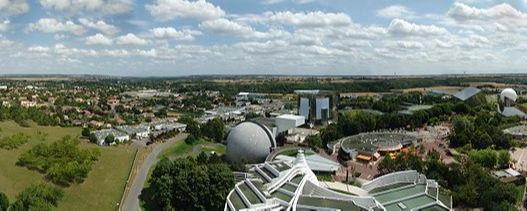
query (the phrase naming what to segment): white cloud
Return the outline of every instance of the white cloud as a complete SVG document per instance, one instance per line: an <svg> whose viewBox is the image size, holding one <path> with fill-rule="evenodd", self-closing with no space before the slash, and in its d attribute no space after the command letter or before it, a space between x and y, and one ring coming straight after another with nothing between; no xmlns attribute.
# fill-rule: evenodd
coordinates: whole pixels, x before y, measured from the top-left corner
<svg viewBox="0 0 527 211"><path fill-rule="evenodd" d="M277 13L268 12L264 15L271 21L292 25L300 27L320 27L329 26L338 27L349 26L352 22L351 18L347 15L343 13L327 13L319 11L311 12L303 12L295 13L288 11L284 12L275 12Z"/></svg>
<svg viewBox="0 0 527 211"><path fill-rule="evenodd" d="M193 1L185 0L155 0L154 4L149 4L145 6L152 16L162 20L169 20L177 18L194 18L200 20L208 20L220 18L225 16L225 12L221 8L210 3L204 0Z"/></svg>
<svg viewBox="0 0 527 211"><path fill-rule="evenodd" d="M171 39L183 41L190 41L194 40L194 36L203 34L199 31L186 29L182 30L176 30L175 28L171 27L157 27L159 28L154 28L150 30L150 31L155 38L162 39Z"/></svg>
<svg viewBox="0 0 527 211"><path fill-rule="evenodd" d="M79 22L86 27L93 29L94 29L107 35L113 35L119 32L119 30L116 26L109 24L108 24L102 20L97 21L93 21L85 18L81 18L80 17Z"/></svg>
<svg viewBox="0 0 527 211"><path fill-rule="evenodd" d="M270 29L269 31L265 32L256 31L255 29L248 25L221 18L222 19L211 20L202 22L199 27L204 30L209 31L220 34L232 35L247 39L261 39L282 38L291 35L287 32L282 30L274 29Z"/></svg>
<svg viewBox="0 0 527 211"><path fill-rule="evenodd" d="M49 47L37 46L32 46L28 48L28 51L32 52L41 53L45 53L50 51L50 48Z"/></svg>
<svg viewBox="0 0 527 211"><path fill-rule="evenodd" d="M108 38L102 34L98 33L92 36L86 37L85 42L85 44L90 45L110 45L114 42L109 38Z"/></svg>
<svg viewBox="0 0 527 211"><path fill-rule="evenodd" d="M448 32L445 28L434 26L436 25L420 25L413 23L411 23L401 19L393 19L388 27L388 32L395 35L406 36L425 36L436 35L447 34Z"/></svg>
<svg viewBox="0 0 527 211"><path fill-rule="evenodd" d="M498 23L503 26L518 27L527 27L527 13L524 13L516 9L510 5L505 3L499 4L489 8L483 9L478 8L474 7L461 3L456 3L448 10L447 15L457 21L461 23L477 24L482 26L495 25L490 23Z"/></svg>
<svg viewBox="0 0 527 211"><path fill-rule="evenodd" d="M0 32L7 31L8 27L9 29L10 21L8 20L1 21L0 19Z"/></svg>
<svg viewBox="0 0 527 211"><path fill-rule="evenodd" d="M5 15L9 16L10 15L20 15L28 12L29 10L29 5L26 0L0 0L0 15Z"/></svg>
<svg viewBox="0 0 527 211"><path fill-rule="evenodd" d="M103 15L113 15L127 13L131 11L133 6L132 0L40 0L40 4L45 8L52 9L56 10L74 14L82 12L94 12L99 13Z"/></svg>
<svg viewBox="0 0 527 211"><path fill-rule="evenodd" d="M395 41L397 42L392 42L387 44L387 47L394 49L421 49L425 47L421 42L413 41Z"/></svg>
<svg viewBox="0 0 527 211"><path fill-rule="evenodd" d="M43 19L39 19L36 23L30 23L28 27L29 32L30 31L39 31L43 32L48 33L67 32L76 35L80 35L84 34L85 30L86 29L82 26L77 24L71 21L61 22L59 20L52 18L41 18Z"/></svg>
<svg viewBox="0 0 527 211"><path fill-rule="evenodd" d="M225 34L229 34L241 36L247 36L253 33L255 31L252 27L221 18L222 19L211 20L203 22L199 25L200 28L204 30L211 31L215 33Z"/></svg>
<svg viewBox="0 0 527 211"><path fill-rule="evenodd" d="M377 16L387 18L404 18L408 16L410 16L414 14L414 12L410 10L406 7L401 5L392 5L387 7L386 7L377 11Z"/></svg>
<svg viewBox="0 0 527 211"><path fill-rule="evenodd" d="M12 41L4 38L4 37L0 35L0 47L9 47L15 44L16 43Z"/></svg>
<svg viewBox="0 0 527 211"><path fill-rule="evenodd" d="M284 2L291 1L292 3L299 4L304 4L313 2L316 0L263 0L262 4L276 4Z"/></svg>
<svg viewBox="0 0 527 211"><path fill-rule="evenodd" d="M135 34L129 33L125 35L117 38L116 39L116 43L120 45L143 45L147 44L147 42L146 40L136 36Z"/></svg>

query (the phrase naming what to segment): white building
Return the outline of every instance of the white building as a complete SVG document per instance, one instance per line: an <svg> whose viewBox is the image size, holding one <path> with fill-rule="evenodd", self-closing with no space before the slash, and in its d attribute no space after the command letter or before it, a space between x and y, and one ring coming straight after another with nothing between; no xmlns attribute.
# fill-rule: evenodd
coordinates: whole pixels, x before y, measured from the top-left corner
<svg viewBox="0 0 527 211"><path fill-rule="evenodd" d="M103 130L98 130L93 132L93 133L95 136L96 140L95 140L98 145L106 145L105 140L107 136L112 135L114 136L114 140L120 143L126 142L130 140L130 136L120 131L113 129L101 129ZM110 144L114 144L116 143L112 143Z"/></svg>
<svg viewBox="0 0 527 211"><path fill-rule="evenodd" d="M278 116L275 120L275 124L277 128L277 133L281 133L290 129L298 127L304 124L305 122L305 117L301 115L297 115L285 114L283 115Z"/></svg>
<svg viewBox="0 0 527 211"><path fill-rule="evenodd" d="M37 104L38 103L34 101L24 100L20 102L20 105L23 107L29 108L30 107L35 107Z"/></svg>
<svg viewBox="0 0 527 211"><path fill-rule="evenodd" d="M311 135L315 135L319 134L319 131L318 130L303 128L292 128L288 130L286 138L286 142L289 143L303 143L307 137Z"/></svg>
<svg viewBox="0 0 527 211"><path fill-rule="evenodd" d="M139 139L148 138L150 134L150 126L146 124L142 124L140 125L136 125L132 126L126 125L121 126L117 126L116 129L123 132L132 137L138 138Z"/></svg>

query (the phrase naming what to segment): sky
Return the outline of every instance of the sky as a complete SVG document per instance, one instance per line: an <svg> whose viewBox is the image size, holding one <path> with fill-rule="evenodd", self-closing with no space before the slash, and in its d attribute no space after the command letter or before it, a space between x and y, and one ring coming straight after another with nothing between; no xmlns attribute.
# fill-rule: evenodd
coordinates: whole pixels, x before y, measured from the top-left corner
<svg viewBox="0 0 527 211"><path fill-rule="evenodd" d="M527 73L527 0L505 1L481 0L403 0L191 0L0 0L0 74L92 74L130 76L171 76L225 74L233 75L250 74L317 75L381 75L428 74Z"/></svg>

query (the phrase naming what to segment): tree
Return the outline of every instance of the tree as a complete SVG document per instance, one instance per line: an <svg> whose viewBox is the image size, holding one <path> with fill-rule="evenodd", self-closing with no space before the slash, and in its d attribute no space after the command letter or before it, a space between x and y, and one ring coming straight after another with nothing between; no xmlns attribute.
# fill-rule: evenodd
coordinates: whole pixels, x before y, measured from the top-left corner
<svg viewBox="0 0 527 211"><path fill-rule="evenodd" d="M507 168L511 159L509 152L506 150L501 150L497 152L499 153L498 154L497 159L498 167L503 168Z"/></svg>
<svg viewBox="0 0 527 211"><path fill-rule="evenodd" d="M378 170L381 175L390 173L395 171L395 167L396 163L394 161L391 157L392 156L385 156L380 162L378 166Z"/></svg>
<svg viewBox="0 0 527 211"><path fill-rule="evenodd" d="M195 136L197 138L201 137L201 130L199 125L195 120L191 119L192 120L188 120L186 130L186 132L190 133L190 134Z"/></svg>
<svg viewBox="0 0 527 211"><path fill-rule="evenodd" d="M56 187L44 184L40 184L38 185L33 185L29 187L23 191L16 197L16 201L12 205L10 210L16 211L35 210L43 210L41 211L49 210L53 210L58 204L59 200L63 197L64 193L62 190Z"/></svg>
<svg viewBox="0 0 527 211"><path fill-rule="evenodd" d="M152 194L148 200L152 201L165 210L218 210L222 209L227 195L234 186L234 178L232 172L227 165L223 164L205 162L201 164L191 157L186 158L179 158L173 161L164 158L155 168L150 179L150 191Z"/></svg>
<svg viewBox="0 0 527 211"><path fill-rule="evenodd" d="M470 142L473 142L473 147L476 149L484 149L492 145L492 139L486 132L479 130L478 130L475 135L474 139Z"/></svg>
<svg viewBox="0 0 527 211"><path fill-rule="evenodd" d="M214 118L206 123L205 124L202 129L202 134L214 141L217 142L221 142L223 139L225 135L225 126L222 120L218 118Z"/></svg>
<svg viewBox="0 0 527 211"><path fill-rule="evenodd" d="M89 138L90 142L95 143L97 144L97 140L98 142L97 138L94 133L91 133L89 136Z"/></svg>
<svg viewBox="0 0 527 211"><path fill-rule="evenodd" d="M486 167L491 169L495 167L497 163L497 155L495 151L490 149L485 149L483 150L474 150L469 153L469 155L470 159L476 163L480 164L481 166Z"/></svg>
<svg viewBox="0 0 527 211"><path fill-rule="evenodd" d="M108 146L109 145L115 142L115 138L114 135L110 134L109 135L105 137L105 142Z"/></svg>
<svg viewBox="0 0 527 211"><path fill-rule="evenodd" d="M319 149L324 147L323 142L322 144L322 140L320 136L320 135L316 134L318 135L310 135L306 137L305 142L313 149Z"/></svg>
<svg viewBox="0 0 527 211"><path fill-rule="evenodd" d="M196 161L200 164L207 164L209 159L209 155L205 152L203 151L196 157Z"/></svg>
<svg viewBox="0 0 527 211"><path fill-rule="evenodd" d="M9 200L5 194L1 192L0 193L0 211L7 211L7 210L9 206Z"/></svg>
<svg viewBox="0 0 527 211"><path fill-rule="evenodd" d="M325 128L321 130L320 135L322 140L322 144L325 146L329 143L333 142L342 137L342 135L339 130L338 125L334 124L330 124Z"/></svg>
<svg viewBox="0 0 527 211"><path fill-rule="evenodd" d="M64 138L51 144L41 143L36 145L27 151L21 154L16 164L34 170L46 173L46 178L56 184L64 186L67 186L72 183L81 183L87 175L91 169L92 164L98 159L100 152L96 149L82 149L78 147L80 141L77 139L73 139L70 137L64 137Z"/></svg>
<svg viewBox="0 0 527 211"><path fill-rule="evenodd" d="M260 115L254 112L250 112L245 114L245 119L248 120L253 119L259 117L260 117Z"/></svg>
<svg viewBox="0 0 527 211"><path fill-rule="evenodd" d="M199 138L195 136L195 135L191 133L190 136L189 134L185 140L185 143L191 145L192 145L198 141L199 139Z"/></svg>
<svg viewBox="0 0 527 211"><path fill-rule="evenodd" d="M89 137L91 132L90 133L90 129L86 127L85 126L82 130L81 135L84 137Z"/></svg>

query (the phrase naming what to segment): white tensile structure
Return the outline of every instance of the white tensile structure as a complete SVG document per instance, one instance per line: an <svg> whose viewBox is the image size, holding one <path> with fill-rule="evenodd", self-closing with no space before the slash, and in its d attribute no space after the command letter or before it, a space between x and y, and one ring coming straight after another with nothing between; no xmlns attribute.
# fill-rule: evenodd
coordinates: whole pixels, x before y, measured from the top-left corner
<svg viewBox="0 0 527 211"><path fill-rule="evenodd" d="M301 149L293 161L275 160L251 166L248 172L244 174L244 178L236 184L234 189L227 195L224 211L244 210L353 210L434 210L452 210L452 201L451 196L443 193L436 181L428 179L423 175L413 170L392 173L365 183L362 187L353 187L355 195L334 191L326 187L323 183L318 181L317 177L309 167L303 152Z"/></svg>

